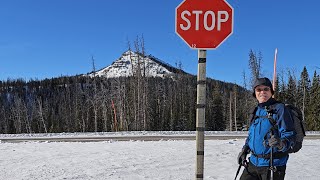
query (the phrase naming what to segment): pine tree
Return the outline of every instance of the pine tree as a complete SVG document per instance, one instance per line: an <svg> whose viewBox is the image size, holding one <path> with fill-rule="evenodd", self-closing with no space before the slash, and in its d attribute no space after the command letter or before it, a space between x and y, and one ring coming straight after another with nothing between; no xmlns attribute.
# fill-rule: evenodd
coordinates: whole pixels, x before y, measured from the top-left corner
<svg viewBox="0 0 320 180"><path fill-rule="evenodd" d="M251 49L249 53L249 67L251 71L251 81L253 84L255 80L261 76L261 68L262 58L262 54L263 53L259 52L259 56L256 55L256 52L255 52Z"/></svg>
<svg viewBox="0 0 320 180"><path fill-rule="evenodd" d="M283 72L281 72L278 77L277 80L278 83L277 84L278 89L277 90L278 94L275 96L277 100L281 101L282 102L286 102L286 86L284 78Z"/></svg>
<svg viewBox="0 0 320 180"><path fill-rule="evenodd" d="M210 109L211 113L210 118L207 118L206 123L206 129L210 131L221 131L225 130L226 126L226 124L224 120L223 113L222 99L220 89L217 85L215 88L214 86L212 97L213 97L212 102Z"/></svg>
<svg viewBox="0 0 320 180"><path fill-rule="evenodd" d="M308 103L310 99L309 97L310 85L310 80L308 72L306 66L304 66L302 73L301 71L300 79L298 83L297 103L297 107L301 110L303 118L304 121L305 119L305 113L306 105L310 103Z"/></svg>
<svg viewBox="0 0 320 180"><path fill-rule="evenodd" d="M297 87L296 83L296 79L290 71L289 72L288 83L287 87L285 91L285 102L289 104L292 104L296 106L297 105L296 101Z"/></svg>
<svg viewBox="0 0 320 180"><path fill-rule="evenodd" d="M320 105L319 100L320 102L320 81L319 74L318 76L315 70L314 75L312 81L312 85L310 91L310 104L308 105L306 117L307 130L311 130L315 131L320 130Z"/></svg>
<svg viewBox="0 0 320 180"><path fill-rule="evenodd" d="M279 100L280 100L280 89L279 85L278 74L275 82L274 97Z"/></svg>

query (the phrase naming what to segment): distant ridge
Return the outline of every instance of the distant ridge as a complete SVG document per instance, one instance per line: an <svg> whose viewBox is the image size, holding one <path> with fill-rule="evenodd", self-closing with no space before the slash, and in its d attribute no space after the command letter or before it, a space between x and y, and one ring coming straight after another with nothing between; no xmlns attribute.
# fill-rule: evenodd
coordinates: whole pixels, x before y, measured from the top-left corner
<svg viewBox="0 0 320 180"><path fill-rule="evenodd" d="M170 71L174 73L175 73L190 74L188 73L187 73L181 69L179 69L175 67L174 67L167 63L151 55L147 56L152 60L158 63L166 68Z"/></svg>
<svg viewBox="0 0 320 180"><path fill-rule="evenodd" d="M93 77L94 75L97 76L110 78L119 77L127 77L132 76L140 71L141 75L149 77L163 77L172 76L175 74L189 74L182 70L174 67L167 63L151 55L145 56L144 57L141 53L137 53L129 50L125 52L116 60L110 65L95 72L91 72L86 75Z"/></svg>

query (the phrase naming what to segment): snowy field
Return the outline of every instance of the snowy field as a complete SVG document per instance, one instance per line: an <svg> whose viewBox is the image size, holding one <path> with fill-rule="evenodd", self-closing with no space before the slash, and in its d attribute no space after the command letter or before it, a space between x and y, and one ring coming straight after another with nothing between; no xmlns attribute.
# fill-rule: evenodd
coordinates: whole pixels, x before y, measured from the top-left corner
<svg viewBox="0 0 320 180"><path fill-rule="evenodd" d="M91 142L33 142L11 143L0 143L0 180L110 180L189 180L194 179L195 167L196 142L194 140L182 141L168 140L170 141L113 141ZM236 162L236 158L244 143L244 139L231 139L227 140L205 140L205 152L204 179L219 180L233 180L238 166ZM320 158L319 154L320 144L320 139L306 139L300 152L291 155L289 161L287 169L286 180L300 180L303 178L310 180L320 180ZM1 138L5 137L9 138L24 135L0 135Z"/></svg>

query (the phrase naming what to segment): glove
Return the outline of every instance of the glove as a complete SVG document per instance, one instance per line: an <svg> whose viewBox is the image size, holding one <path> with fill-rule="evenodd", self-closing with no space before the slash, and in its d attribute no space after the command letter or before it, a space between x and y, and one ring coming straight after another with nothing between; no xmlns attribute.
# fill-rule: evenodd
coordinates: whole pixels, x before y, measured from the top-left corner
<svg viewBox="0 0 320 180"><path fill-rule="evenodd" d="M280 150L283 149L285 146L285 142L281 141L282 140L278 137L274 135L273 135L269 138L268 143L269 141L269 146L272 147L277 147L279 151Z"/></svg>
<svg viewBox="0 0 320 180"><path fill-rule="evenodd" d="M238 164L241 165L245 165L247 155L250 151L249 147L248 146L244 146L244 148L242 150L239 154L237 160L238 160Z"/></svg>

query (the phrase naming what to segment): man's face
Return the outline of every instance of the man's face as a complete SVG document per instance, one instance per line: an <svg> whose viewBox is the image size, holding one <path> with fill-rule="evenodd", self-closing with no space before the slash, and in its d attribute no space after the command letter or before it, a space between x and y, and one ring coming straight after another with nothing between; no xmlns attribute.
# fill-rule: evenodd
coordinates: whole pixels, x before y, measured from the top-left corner
<svg viewBox="0 0 320 180"><path fill-rule="evenodd" d="M259 103L263 103L267 101L271 98L272 94L270 88L270 87L262 85L260 85L256 87L255 90L256 97Z"/></svg>

